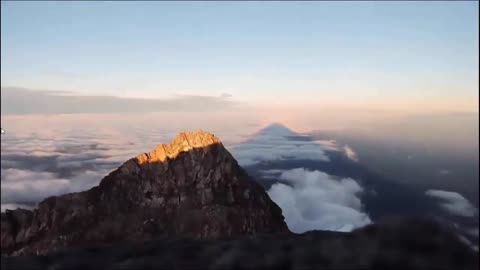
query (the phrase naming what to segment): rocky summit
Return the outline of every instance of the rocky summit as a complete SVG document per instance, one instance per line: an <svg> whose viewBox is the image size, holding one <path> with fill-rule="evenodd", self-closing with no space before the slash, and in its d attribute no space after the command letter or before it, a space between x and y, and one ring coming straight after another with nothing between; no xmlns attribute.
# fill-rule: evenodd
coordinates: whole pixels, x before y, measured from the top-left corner
<svg viewBox="0 0 480 270"><path fill-rule="evenodd" d="M178 237L186 239L220 239L242 235L271 234L289 234L280 209L268 196L262 187L249 177L215 135L202 131L180 133L168 144L158 145L154 150L129 160L102 180L99 185L86 191L47 198L38 204L37 208L31 211L22 209L9 210L1 214L1 254L19 255L24 254L46 254L67 247L101 246L122 241L144 241L161 237Z"/></svg>

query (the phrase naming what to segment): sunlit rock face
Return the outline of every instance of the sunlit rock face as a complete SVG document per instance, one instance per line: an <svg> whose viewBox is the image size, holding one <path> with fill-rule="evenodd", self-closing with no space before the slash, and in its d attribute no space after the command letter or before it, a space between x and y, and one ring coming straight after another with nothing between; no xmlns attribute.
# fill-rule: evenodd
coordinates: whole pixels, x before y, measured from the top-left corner
<svg viewBox="0 0 480 270"><path fill-rule="evenodd" d="M139 155L129 160L102 180L99 185L87 191L48 198L40 203L37 209L32 211L19 209L2 213L1 234L1 243L2 253L17 254L44 254L63 247L110 243L123 240L131 240L142 241L161 236L177 236L194 239L217 239L239 235L250 235L268 233L289 233L280 209L268 196L261 186L252 180L213 134L202 131L179 133L170 143L157 146L153 151Z"/></svg>

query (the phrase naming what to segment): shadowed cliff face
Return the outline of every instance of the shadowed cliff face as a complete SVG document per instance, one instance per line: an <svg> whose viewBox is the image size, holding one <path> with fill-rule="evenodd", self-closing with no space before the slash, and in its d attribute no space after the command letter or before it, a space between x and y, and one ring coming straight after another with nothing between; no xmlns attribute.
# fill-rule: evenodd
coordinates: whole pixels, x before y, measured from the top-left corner
<svg viewBox="0 0 480 270"><path fill-rule="evenodd" d="M219 139L213 135L202 131L196 132L182 132L170 143L157 146L154 150L127 161L122 166L105 177L98 186L87 191L48 198L40 203L37 209L32 211L19 209L2 213L1 224L1 243L2 253L13 254L44 254L63 247L109 244L118 241L127 240L142 241L161 236L177 236L194 239L219 239L236 235L266 233L289 233L280 209L268 196L261 186L252 180L223 146Z"/></svg>
<svg viewBox="0 0 480 270"><path fill-rule="evenodd" d="M280 237L272 235L258 235L254 237L245 236L226 240L198 240L171 238L162 238L140 243L129 244L123 243L101 248L91 248L69 249L43 256L2 257L1 269L191 269L377 269L381 270L388 269L478 269L478 254L457 239L455 235L434 223L418 220L405 219L383 224L373 224L349 233L322 231L312 231L302 234L291 234Z"/></svg>

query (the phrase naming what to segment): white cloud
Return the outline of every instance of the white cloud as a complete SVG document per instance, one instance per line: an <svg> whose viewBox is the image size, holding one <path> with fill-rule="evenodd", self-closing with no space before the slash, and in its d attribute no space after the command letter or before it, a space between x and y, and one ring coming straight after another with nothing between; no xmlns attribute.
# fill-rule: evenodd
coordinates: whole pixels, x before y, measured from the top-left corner
<svg viewBox="0 0 480 270"><path fill-rule="evenodd" d="M354 150L350 147L347 145L346 144L343 148L345 155L350 159L356 162L358 162L359 161L358 156Z"/></svg>
<svg viewBox="0 0 480 270"><path fill-rule="evenodd" d="M1 195L1 202L4 203L27 202L37 202L46 197L53 195L57 195L68 192L70 182L65 179L56 179L56 177L53 173L43 172L36 172L24 170L12 169L5 170L2 170Z"/></svg>
<svg viewBox="0 0 480 270"><path fill-rule="evenodd" d="M437 198L443 201L440 206L453 215L469 217L473 217L478 211L469 201L460 194L456 192L452 192L440 190L427 190L425 193L426 195Z"/></svg>
<svg viewBox="0 0 480 270"><path fill-rule="evenodd" d="M291 231L298 233L313 230L350 231L354 229L371 223L369 216L363 212L363 207L360 199L358 195L363 192L363 188L353 179L348 179L334 180L329 175L319 171L309 171L302 168L298 168L293 170L285 171L280 175L280 179L289 183L290 185L281 184L281 183L274 184L268 192L273 201L281 207L287 224Z"/></svg>
<svg viewBox="0 0 480 270"><path fill-rule="evenodd" d="M38 172L26 170L12 169L2 170L1 193L1 204L14 204L18 202L33 202L37 203L50 196L54 196L72 192L79 192L90 188L98 184L102 178L109 172L105 170L93 171L86 171L80 174L67 179L58 178L55 173L45 172Z"/></svg>

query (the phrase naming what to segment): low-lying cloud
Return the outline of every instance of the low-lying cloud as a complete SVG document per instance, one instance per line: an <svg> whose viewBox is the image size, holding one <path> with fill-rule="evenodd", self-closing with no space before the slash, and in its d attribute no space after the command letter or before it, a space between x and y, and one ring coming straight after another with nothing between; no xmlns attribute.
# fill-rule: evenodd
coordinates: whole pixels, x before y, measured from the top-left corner
<svg viewBox="0 0 480 270"><path fill-rule="evenodd" d="M445 191L441 190L428 190L424 193L428 196L435 197L442 201L439 204L442 208L448 212L453 215L467 217L473 217L478 211L467 199L460 194L456 192Z"/></svg>
<svg viewBox="0 0 480 270"><path fill-rule="evenodd" d="M7 204L15 205L20 202L34 204L48 197L73 192L77 192L86 190L98 184L101 179L106 175L107 171L87 171L68 178L59 178L58 174L50 172L37 172L28 170L12 169L2 169L1 198L2 205Z"/></svg>
<svg viewBox="0 0 480 270"><path fill-rule="evenodd" d="M301 168L285 171L280 175L279 179L289 184L275 183L268 192L272 200L280 206L285 217L286 222L291 231L298 233L313 230L350 231L354 229L371 223L371 219L367 213L363 212L363 206L359 196L363 192L363 188L354 180L349 178L336 180L327 174L319 171L311 171Z"/></svg>

